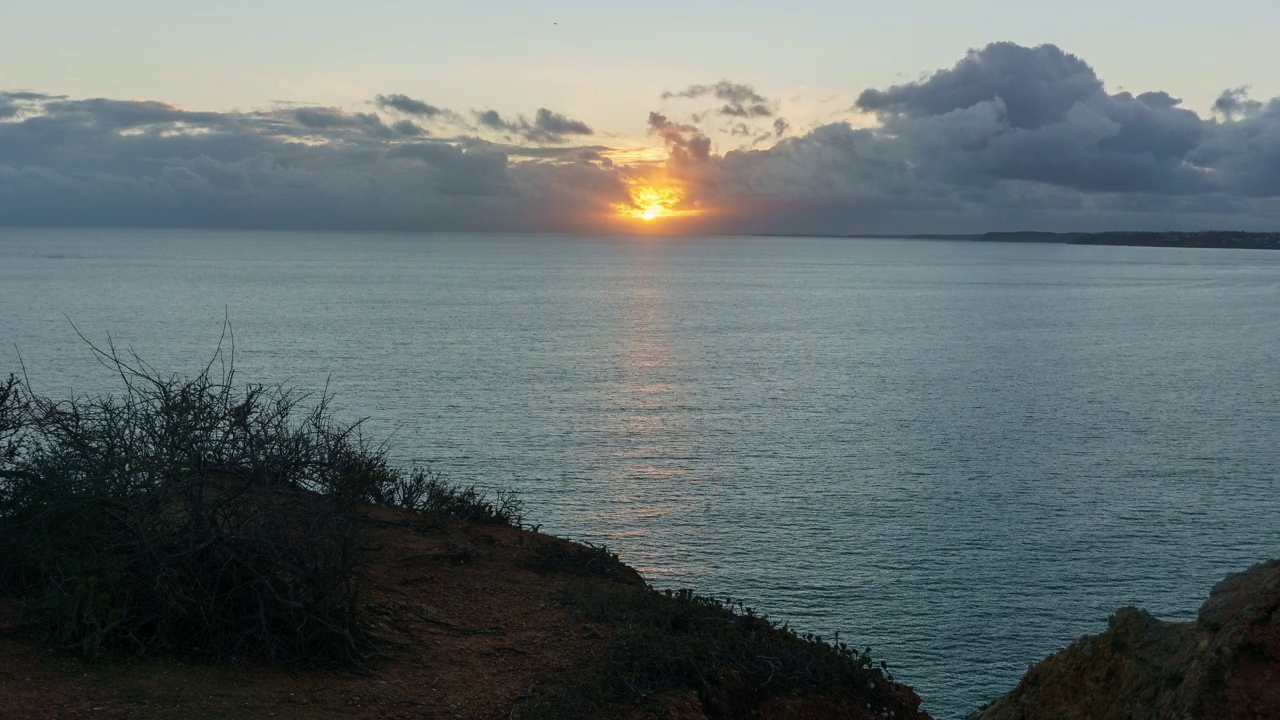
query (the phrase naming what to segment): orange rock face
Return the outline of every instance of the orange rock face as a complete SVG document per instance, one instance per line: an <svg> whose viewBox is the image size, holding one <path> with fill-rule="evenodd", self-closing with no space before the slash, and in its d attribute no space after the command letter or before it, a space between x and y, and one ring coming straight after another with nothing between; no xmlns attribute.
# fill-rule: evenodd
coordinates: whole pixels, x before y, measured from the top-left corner
<svg viewBox="0 0 1280 720"><path fill-rule="evenodd" d="M1223 720L1229 719L1272 720L1280 718L1280 560L1272 560L1231 576L1214 587L1194 623L1167 623L1155 619L1142 609L1122 608L1111 617L1107 632L1078 641L1030 669L1013 692L971 717L977 720Z"/></svg>

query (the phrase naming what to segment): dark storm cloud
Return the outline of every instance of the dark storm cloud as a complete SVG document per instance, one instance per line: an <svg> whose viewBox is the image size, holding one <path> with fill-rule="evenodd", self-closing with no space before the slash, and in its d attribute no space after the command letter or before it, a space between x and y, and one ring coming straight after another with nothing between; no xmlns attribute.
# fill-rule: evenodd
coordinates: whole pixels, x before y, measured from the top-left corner
<svg viewBox="0 0 1280 720"><path fill-rule="evenodd" d="M354 117L338 110L318 107L303 107L289 112L296 122L306 128L319 129L342 127L353 127L358 123Z"/></svg>
<svg viewBox="0 0 1280 720"><path fill-rule="evenodd" d="M699 166L676 165L694 197L709 206L733 207L741 230L853 232L880 231L965 231L1024 226L1063 229L1210 227L1269 228L1280 220L1280 99L1265 104L1250 99L1242 88L1225 92L1215 107L1220 119L1203 119L1165 91L1110 93L1088 63L1054 46L1026 47L998 42L969 53L956 64L915 82L862 92L855 108L876 115L881 125L857 130L844 123L823 126L759 150L734 150ZM677 144L692 128L676 126L660 134Z"/></svg>
<svg viewBox="0 0 1280 720"><path fill-rule="evenodd" d="M1013 180L1040 182L1088 192L1194 193L1206 190L1210 181L1202 170L1187 163L1187 154L1203 140L1205 124L1194 112L1178 107L1181 101L1163 92L1106 94L1102 82L1086 62L1051 45L1028 48L1008 43L997 43L970 52L951 69L938 71L923 81L862 92L856 108L875 113L904 156L917 164L919 172L961 185Z"/></svg>
<svg viewBox="0 0 1280 720"><path fill-rule="evenodd" d="M43 93L28 91L9 91L5 92L0 92L0 97L18 101L34 101L45 100L66 99L67 96L61 95L54 95Z"/></svg>
<svg viewBox="0 0 1280 720"><path fill-rule="evenodd" d="M508 157L499 151L484 149L464 149L446 143L426 142L398 145L387 151L385 157L391 160L413 160L425 164L433 174L433 188L442 195L500 195L508 189L512 181L508 173L509 166Z"/></svg>
<svg viewBox="0 0 1280 720"><path fill-rule="evenodd" d="M65 99L65 96L56 96L26 91L0 91L0 120L14 117L25 108L29 108L34 102Z"/></svg>
<svg viewBox="0 0 1280 720"><path fill-rule="evenodd" d="M401 135L413 137L422 136L428 134L426 130L420 126L409 120L402 120L392 124L392 129Z"/></svg>
<svg viewBox="0 0 1280 720"><path fill-rule="evenodd" d="M415 99L403 94L396 94L384 95L380 94L375 97L375 105L381 109L394 110L406 114L431 118L442 114L442 110L425 102Z"/></svg>
<svg viewBox="0 0 1280 720"><path fill-rule="evenodd" d="M771 117L774 113L773 108L768 105L761 103L754 104L747 106L730 103L722 106L717 111L719 114L732 117Z"/></svg>
<svg viewBox="0 0 1280 720"><path fill-rule="evenodd" d="M611 149L605 146L548 146L540 144L533 145L529 144L495 142L474 136L460 136L440 139L467 149L482 149L498 151L511 158L522 159L526 158L559 162L569 162L581 159L583 153L590 153L597 156Z"/></svg>
<svg viewBox="0 0 1280 720"><path fill-rule="evenodd" d="M226 118L219 113L197 112L187 112L167 103L156 101L125 101L101 98L78 100L59 98L43 99L43 110L47 118L56 119L67 124L88 124L105 131L125 130L177 123L188 123L194 125L220 125Z"/></svg>
<svg viewBox="0 0 1280 720"><path fill-rule="evenodd" d="M495 130L500 130L510 132L518 132L519 126L515 123L504 120L498 112L494 110L487 110L483 111L474 111L474 115L477 122L483 127Z"/></svg>
<svg viewBox="0 0 1280 720"><path fill-rule="evenodd" d="M669 151L673 163L677 165L707 161L710 156L711 141L696 126L674 123L666 116L658 112L650 112L648 120L649 132L661 138Z"/></svg>
<svg viewBox="0 0 1280 720"><path fill-rule="evenodd" d="M659 96L663 100L713 98L723 102L717 107L707 108L684 115L692 124L685 124L672 120L665 110L650 114L650 133L663 138L676 163L703 162L709 158L713 147L708 134L716 134L741 148L754 147L779 139L782 134L771 131L770 127L786 126L786 121L776 117L778 103L758 93L751 85L723 80L713 84L694 84L681 91L666 91Z"/></svg>
<svg viewBox="0 0 1280 720"><path fill-rule="evenodd" d="M348 113L338 109L321 107L303 107L289 110L288 114L296 124L309 130L328 130L345 129L358 130L375 137L386 138L393 137L398 131L384 124L379 116L369 113Z"/></svg>
<svg viewBox="0 0 1280 720"><path fill-rule="evenodd" d="M1145 104L1154 108L1168 109L1173 108L1181 104L1181 99L1173 97L1167 93L1162 91L1153 91L1139 94L1136 99ZM1120 93L1117 97L1130 95L1128 93Z"/></svg>
<svg viewBox="0 0 1280 720"><path fill-rule="evenodd" d="M555 137L567 135L592 135L594 131L586 123L576 120L572 120L561 114L553 112L546 108L539 108L536 114L534 128Z"/></svg>
<svg viewBox="0 0 1280 720"><path fill-rule="evenodd" d="M647 132L667 149L666 178L683 186L686 207L712 210L665 225L679 232L978 232L993 229L1273 229L1280 226L1280 100L1254 100L1243 86L1223 91L1207 119L1185 108L1177 97L1161 90L1110 93L1088 63L1053 46L1028 47L998 43L969 52L955 64L914 82L862 92L855 107L879 121L872 128L834 122L797 134L781 116L752 114L752 105L769 102L749 86L725 82L691 87L667 98L714 99L724 107L695 115L693 124L656 110L647 117ZM543 107L530 116L483 110L463 115L398 94L376 96L369 112L288 103L253 112L194 112L162 102L69 98L24 91L0 93L0 223L23 224L467 230L602 231L614 203L625 202L627 183L659 170L648 160L625 163L629 151L580 142L598 135L589 124ZM718 155L701 122L744 146Z"/></svg>
<svg viewBox="0 0 1280 720"><path fill-rule="evenodd" d="M0 126L0 223L17 224L318 228L557 230L582 231L584 212L605 207L621 193L617 176L582 161L579 148L520 155L475 138L455 138L448 142L423 138L423 128L402 122L388 126L378 115L311 106L291 107L248 113L193 113L161 102L68 99L0 94L0 102L16 108ZM573 183L547 168L560 165L572 168ZM542 188L538 183L554 177L562 184Z"/></svg>
<svg viewBox="0 0 1280 720"><path fill-rule="evenodd" d="M1000 100L1003 104L1010 127L1034 129L1061 120L1076 104L1103 92L1102 83L1084 61L1051 45L1029 48L1002 41L971 52L951 69L937 71L925 81L890 87L886 90L868 89L859 96L856 105L859 109L885 115L936 116L972 107L979 103Z"/></svg>
<svg viewBox="0 0 1280 720"><path fill-rule="evenodd" d="M774 103L767 98L757 93L751 85L733 83L727 80L723 80L717 83L709 85L693 85L682 91L676 92L663 92L661 99L681 98L694 99L711 96L725 102L715 111L720 115L739 118L772 117L775 111Z"/></svg>
<svg viewBox="0 0 1280 720"><path fill-rule="evenodd" d="M1262 108L1262 103L1248 98L1249 86L1242 86L1232 89L1224 90L1216 100L1213 107L1214 111L1221 114L1229 119L1239 116L1246 116L1254 113Z"/></svg>
<svg viewBox="0 0 1280 720"><path fill-rule="evenodd" d="M1189 155L1192 162L1213 169L1217 185L1235 194L1249 197L1270 198L1280 197L1280 97L1264 104L1250 99L1244 93L1238 93L1234 99L1236 106L1225 121L1211 123L1206 139Z"/></svg>
<svg viewBox="0 0 1280 720"><path fill-rule="evenodd" d="M539 108L536 113L534 121L530 122L522 116L514 120L506 120L495 110L474 111L475 118L482 127L520 137L531 142L546 143L555 143L563 141L568 135L591 135L595 132L584 122L574 120L545 108Z"/></svg>

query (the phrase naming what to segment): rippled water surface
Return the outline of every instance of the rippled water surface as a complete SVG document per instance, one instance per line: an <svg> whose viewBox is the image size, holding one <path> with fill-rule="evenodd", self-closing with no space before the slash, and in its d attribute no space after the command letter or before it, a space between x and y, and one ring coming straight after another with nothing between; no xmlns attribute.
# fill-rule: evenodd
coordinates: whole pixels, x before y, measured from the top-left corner
<svg viewBox="0 0 1280 720"><path fill-rule="evenodd" d="M1018 244L780 238L650 239L139 231L0 231L0 370L16 369L19 350L37 389L56 395L113 388L66 318L92 338L132 346L158 368L197 372L216 345L225 310L233 321L238 377L332 388L346 417L367 416L374 435L390 434L397 459L431 464L461 480L518 486L545 531L608 544L655 582L738 598L798 628L871 646L937 717L952 718L1011 688L1027 666L1085 632L1098 632L1116 606L1137 603L1168 619L1188 619L1219 577L1280 553L1280 365L1280 253Z"/></svg>

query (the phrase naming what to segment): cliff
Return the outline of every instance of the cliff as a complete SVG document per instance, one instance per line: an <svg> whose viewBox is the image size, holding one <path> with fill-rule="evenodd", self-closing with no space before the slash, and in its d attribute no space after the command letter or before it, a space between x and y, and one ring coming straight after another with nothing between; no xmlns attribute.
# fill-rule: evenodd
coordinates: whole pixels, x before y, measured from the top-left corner
<svg viewBox="0 0 1280 720"><path fill-rule="evenodd" d="M794 634L748 612L686 593L659 593L603 548L577 544L525 529L451 519L386 507L368 507L360 517L368 550L362 611L380 652L360 667L287 668L250 660L209 662L196 653L91 662L23 640L16 604L0 602L0 716L8 720L63 720L67 718L291 718L298 720L464 718L631 718L756 718L857 720L928 718L911 688L891 681L867 656Z"/></svg>
<svg viewBox="0 0 1280 720"><path fill-rule="evenodd" d="M1114 613L1104 634L1083 638L1031 668L1013 691L972 716L971 720L1176 720L1280 719L1280 560L1273 560L1228 577L1212 589L1195 622L1171 623L1159 621L1143 610L1127 606Z"/></svg>
<svg viewBox="0 0 1280 720"><path fill-rule="evenodd" d="M298 394L286 387L233 389L228 374L185 380L132 369L113 356L127 381L127 398L88 397L62 402L28 394L15 377L0 383L0 718L114 718L520 718L754 718L855 720L928 718L915 691L895 681L863 651L793 632L737 604L680 592L657 591L604 547L573 543L526 529L517 497L450 484L424 468L396 468L352 426L332 422L323 403L298 420ZM1105 634L1080 641L1031 670L1015 690L979 714L981 719L1280 718L1280 561L1272 561L1215 586L1196 623L1166 624L1133 607L1116 612Z"/></svg>
<svg viewBox="0 0 1280 720"><path fill-rule="evenodd" d="M0 718L266 718L696 718L927 718L914 691L894 681L865 651L796 633L740 605L685 592L657 591L605 548L553 538L526 527L517 495L452 484L427 468L394 466L383 448L329 414L328 396L313 398L290 386L237 385L220 352L192 379L155 372L145 361L90 346L125 382L121 394L57 400L33 393L15 375L0 381Z"/></svg>
<svg viewBox="0 0 1280 720"><path fill-rule="evenodd" d="M16 606L0 603L0 716L17 719L92 718L290 718L308 720L371 718L765 718L822 720L927 717L912 689L889 680L853 655L854 673L839 681L843 662L811 640L802 639L753 616L692 598L656 592L607 551L512 527L433 518L391 508L370 508L365 518L371 550L365 606L383 653L362 668L285 669L254 662L211 663L176 656L91 663L30 644L16 628ZM1139 608L1124 608L1114 613L1104 634L1083 638L1032 668L1013 691L976 714L970 720L1280 719L1280 559L1227 578L1215 587L1193 623L1164 623ZM808 683L785 679L778 660L789 653L802 658ZM693 682L677 670L682 661L697 671Z"/></svg>

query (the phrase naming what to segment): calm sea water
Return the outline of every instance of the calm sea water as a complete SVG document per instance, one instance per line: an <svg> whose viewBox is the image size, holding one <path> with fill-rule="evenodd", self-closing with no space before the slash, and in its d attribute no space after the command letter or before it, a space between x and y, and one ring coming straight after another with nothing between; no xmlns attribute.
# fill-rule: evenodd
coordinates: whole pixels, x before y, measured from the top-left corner
<svg viewBox="0 0 1280 720"><path fill-rule="evenodd" d="M208 360L229 313L240 379L333 388L341 412L391 441L396 459L429 464L459 480L518 487L544 531L608 544L655 583L741 599L796 628L867 645L942 718L955 717L1010 689L1027 666L1084 633L1100 631L1114 608L1136 603L1167 619L1188 619L1221 576L1280 553L1280 372L1280 253L1015 244L780 238L654 239L138 231L0 231L0 370L16 370L18 350L38 390L58 396L114 388L67 320L93 339L131 346L158 368L193 374Z"/></svg>

